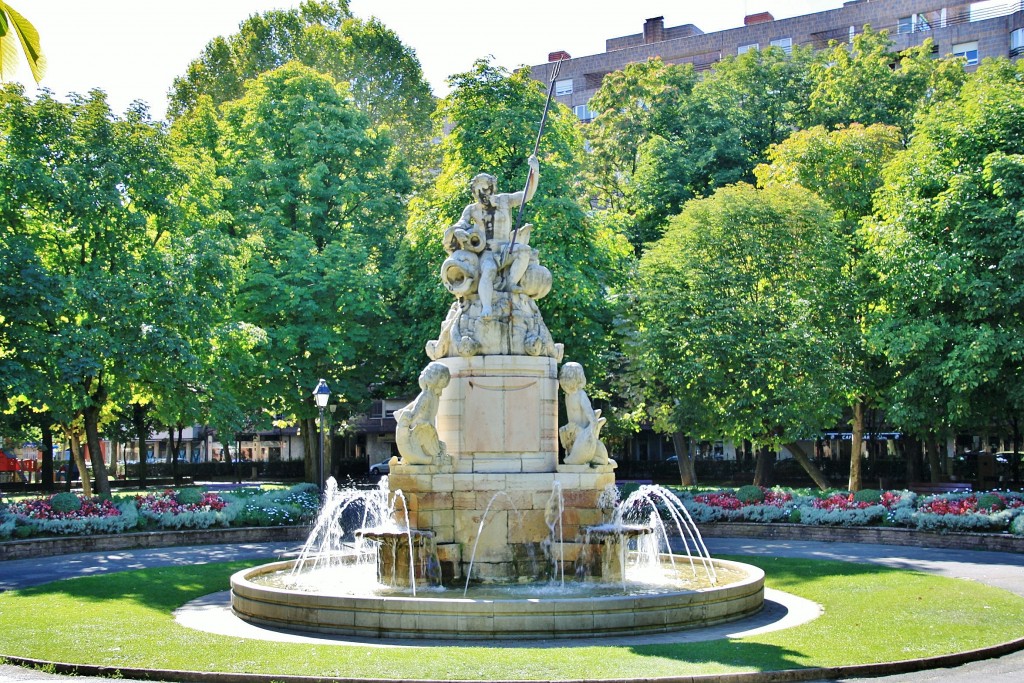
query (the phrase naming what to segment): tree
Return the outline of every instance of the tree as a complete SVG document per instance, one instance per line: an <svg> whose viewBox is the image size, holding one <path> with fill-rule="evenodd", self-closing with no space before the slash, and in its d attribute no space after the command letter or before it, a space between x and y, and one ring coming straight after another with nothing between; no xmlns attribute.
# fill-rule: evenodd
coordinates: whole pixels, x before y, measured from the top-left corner
<svg viewBox="0 0 1024 683"><path fill-rule="evenodd" d="M1024 67L1002 60L984 62L953 100L939 103L919 118L911 144L885 168L884 183L877 199L877 219L865 227L871 265L879 284L878 303L871 315L870 340L894 368L890 413L905 429L934 442L956 428L999 420L1012 423L1024 407L1020 359L1024 350L1021 323L1024 294L1024 122L1019 114ZM941 474L933 454L931 477L936 482Z"/></svg>
<svg viewBox="0 0 1024 683"><path fill-rule="evenodd" d="M0 1L0 81L7 81L15 75L17 70L19 49L26 59L33 78L37 84L42 80L46 70L46 59L42 52L39 34L33 25L7 3Z"/></svg>
<svg viewBox="0 0 1024 683"><path fill-rule="evenodd" d="M753 181L753 168L764 159L768 147L787 138L800 111L806 107L809 85L806 74L811 52L798 49L788 56L778 47L723 59L684 95L685 87L675 87L665 91L674 95L659 104L651 113L652 136L641 145L634 179L635 189L633 241L640 251L643 244L659 237L668 218L677 214L688 199L708 196L717 189L732 183Z"/></svg>
<svg viewBox="0 0 1024 683"><path fill-rule="evenodd" d="M670 224L665 236L646 251L640 262L638 293L639 336L636 362L649 385L645 397L659 429L701 439L750 440L770 450L812 436L837 417L843 389L848 382L838 330L847 296L842 275L844 248L832 213L814 195L797 187L758 189L741 184L717 190L709 199L691 201ZM798 448L790 448L824 489L826 482ZM765 453L761 453L757 483L763 483Z"/></svg>
<svg viewBox="0 0 1024 683"><path fill-rule="evenodd" d="M410 384L424 364L423 342L435 338L452 300L437 276L444 257L442 238L444 228L454 223L471 199L468 181L483 170L498 177L500 191L515 192L526 183L527 158L531 154L544 105L544 90L524 69L512 74L479 60L471 71L451 77L452 93L441 103L436 118L438 127L449 125L452 132L442 141L443 163L433 186L411 203L409 224L396 269L396 310L403 341L396 340L396 348L403 348L400 376ZM583 143L569 109L553 104L540 146L540 179L538 193L525 206L523 221L535 224L529 244L539 251L541 263L553 271L553 290L539 304L554 340L565 344L566 358L582 363L597 385L602 374L600 361L611 324L611 311L606 305L607 294L619 287L628 259L628 244L616 233L591 221L578 203L582 193L578 181Z"/></svg>
<svg viewBox="0 0 1024 683"><path fill-rule="evenodd" d="M18 350L18 361L43 378L30 400L39 410L47 410L74 440L84 434L99 494L110 494L100 447L100 426L113 392L135 380L141 362L152 350L148 333L157 324L148 289L160 283L161 265L157 250L160 234L174 222L168 196L177 176L164 147L165 131L138 106L122 117L113 116L100 90L65 105L45 94L32 104L16 89L4 91L5 118L5 217L31 251L48 279L48 302L37 328L42 333L29 337L39 345Z"/></svg>
<svg viewBox="0 0 1024 683"><path fill-rule="evenodd" d="M654 124L657 112L663 112L667 108L678 108L680 98L688 97L697 79L692 65L667 65L658 57L644 62L632 63L605 76L599 89L587 106L598 114L585 130L591 153L585 168L588 188L602 208L614 210L629 210L633 192L633 175L637 172L642 144L659 133ZM664 121L663 115L656 120Z"/></svg>
<svg viewBox="0 0 1024 683"><path fill-rule="evenodd" d="M810 76L813 86L808 105L797 119L801 129L819 125L831 128L856 122L866 126L878 123L898 126L906 139L910 136L914 115L932 102L947 99L957 92L965 78L961 60L933 59L934 42L929 38L921 44L896 53L887 31L876 32L865 26L864 31L853 38L852 45L833 42L830 48L817 56L810 68Z"/></svg>
<svg viewBox="0 0 1024 683"><path fill-rule="evenodd" d="M842 269L849 285L850 304L844 308L853 317L840 323L845 328L846 358L852 383L846 390L852 410L852 432L849 489L855 491L862 487L860 456L864 433L865 409L879 404L890 374L882 358L869 352L865 337L865 319L874 302L869 270L862 265L864 246L859 242L858 225L872 213L872 196L882 183L882 169L901 147L901 131L893 125L876 124L866 127L858 124L829 131L821 126L796 132L783 142L771 147L768 152L769 163L755 168L760 187L802 187L816 193L835 212L847 247Z"/></svg>
<svg viewBox="0 0 1024 683"><path fill-rule="evenodd" d="M266 423L274 416L292 415L306 420L305 435L314 435L311 392L319 377L325 378L342 404L342 415L352 412L366 400L386 356L391 354L380 334L385 312L381 276L400 237L392 227L402 217L402 197L410 190L409 177L389 163L392 149L388 136L369 130L369 121L347 101L345 88L311 69L292 62L249 82L244 98L223 105L218 152L222 177L226 183L223 205L232 217L227 234L239 241L244 260L233 320L256 326L267 334L266 344L254 350L264 371L256 390L265 412L256 421Z"/></svg>
<svg viewBox="0 0 1024 683"><path fill-rule="evenodd" d="M295 60L348 85L349 96L356 109L370 120L374 129L387 132L395 144L395 161L401 159L415 167L428 168L430 119L435 103L415 53L376 19L362 20L352 17L347 0L305 0L297 9L271 11L261 15L252 15L239 26L238 32L227 37L217 37L205 47L201 56L189 65L185 75L175 79L170 95L169 114L174 119L197 105L203 95L208 96L216 106L243 97L247 81Z"/></svg>

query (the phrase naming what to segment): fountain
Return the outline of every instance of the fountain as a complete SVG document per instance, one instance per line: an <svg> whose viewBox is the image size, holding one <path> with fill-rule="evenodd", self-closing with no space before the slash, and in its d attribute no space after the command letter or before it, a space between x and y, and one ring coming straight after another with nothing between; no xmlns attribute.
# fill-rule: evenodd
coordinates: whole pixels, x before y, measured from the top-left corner
<svg viewBox="0 0 1024 683"><path fill-rule="evenodd" d="M437 338L425 345L430 361L420 376L421 394L396 414L398 457L391 458L391 476L374 491L340 490L330 481L323 508L299 559L241 571L231 578L233 611L246 621L274 627L368 637L464 639L566 637L670 631L738 619L762 609L764 574L756 567L711 558L680 500L663 488L646 486L618 502L613 461L599 436L606 419L590 405L582 366L562 361L563 345L554 343L535 301L550 292L552 277L529 244L530 224L513 230L510 209L530 200L540 175L536 157L530 157L530 176L522 193L496 194L494 177L481 173L470 183L475 200L443 237L449 256L440 270L443 284L456 296ZM558 427L558 388L562 388L567 424Z"/></svg>

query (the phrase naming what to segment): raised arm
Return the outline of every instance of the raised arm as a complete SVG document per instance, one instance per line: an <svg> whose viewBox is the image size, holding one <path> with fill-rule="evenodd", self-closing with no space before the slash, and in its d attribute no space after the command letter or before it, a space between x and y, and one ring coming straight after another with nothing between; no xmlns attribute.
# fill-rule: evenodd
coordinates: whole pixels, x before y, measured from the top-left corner
<svg viewBox="0 0 1024 683"><path fill-rule="evenodd" d="M532 155L528 158L529 172L528 180L525 192L521 191L509 194L508 197L510 206L519 206L521 203L528 202L534 195L538 186L539 178L539 162L536 156Z"/></svg>

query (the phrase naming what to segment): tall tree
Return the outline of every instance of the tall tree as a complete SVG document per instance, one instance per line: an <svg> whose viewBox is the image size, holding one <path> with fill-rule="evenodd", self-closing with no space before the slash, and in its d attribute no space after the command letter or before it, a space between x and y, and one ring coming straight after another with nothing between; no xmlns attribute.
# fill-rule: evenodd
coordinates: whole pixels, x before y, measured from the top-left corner
<svg viewBox="0 0 1024 683"><path fill-rule="evenodd" d="M637 314L640 323L637 361L647 384L646 399L660 429L701 439L749 440L772 449L811 437L838 417L842 392L848 381L842 359L841 310L848 298L842 276L844 247L830 210L810 193L797 187L758 189L741 184L721 189L707 199L689 202L661 239L646 251L640 262ZM794 452L822 488L828 485L798 448Z"/></svg>
<svg viewBox="0 0 1024 683"><path fill-rule="evenodd" d="M196 106L203 95L210 97L215 105L242 98L248 80L295 60L349 85L348 93L354 106L371 121L374 128L388 133L395 145L395 157L417 168L428 168L431 151L429 135L435 102L413 50L401 42L397 35L375 19L363 20L353 17L345 0L307 0L294 9L269 11L261 15L253 15L240 24L238 32L226 37L217 37L205 47L201 56L190 64L185 74L175 80L170 94L169 113L173 118Z"/></svg>
<svg viewBox="0 0 1024 683"><path fill-rule="evenodd" d="M452 300L437 276L444 257L442 238L444 228L454 223L471 199L469 180L480 171L496 175L502 193L522 190L527 174L527 159L532 152L544 104L544 89L523 70L511 73L480 60L471 71L451 77L452 92L440 105L436 119L438 128L449 126L451 131L442 141L443 164L433 186L411 203L409 223L396 271L397 314L402 332L401 375L408 387L424 364L423 342L435 338ZM619 288L628 262L628 244L609 228L591 221L579 204L582 194L578 181L583 143L570 110L553 104L540 146L540 182L536 195L525 205L523 221L535 224L529 244L539 251L541 263L553 271L553 291L538 303L555 341L565 343L566 357L582 363L597 384L603 373L600 358L612 321L606 301L609 292Z"/></svg>
<svg viewBox="0 0 1024 683"><path fill-rule="evenodd" d="M33 249L36 260L52 280L49 316L40 323L46 334L32 337L41 344L21 356L45 377L46 391L32 398L76 437L81 423L100 494L110 493L100 448L100 423L114 390L137 377L141 360L152 349L146 335L156 323L148 294L161 277L161 263L155 249L160 235L174 220L167 198L177 176L166 152L164 128L150 120L143 108L133 108L123 118L112 114L100 90L66 105L45 94L30 104L17 89L4 92L6 152L4 178L12 181L7 214ZM24 169L33 174L31 186L18 181Z"/></svg>
<svg viewBox="0 0 1024 683"><path fill-rule="evenodd" d="M783 140L790 134L799 111L805 107L810 86L806 75L810 51L797 49L789 56L778 47L727 58L705 73L686 96L672 96L651 112L651 123L654 134L641 146L635 175L635 226L630 233L637 248L659 237L668 218L677 214L688 199L708 196L718 188L740 181L752 182L754 166L764 161L768 147ZM676 87L665 91L675 95L684 93L685 88Z"/></svg>
<svg viewBox="0 0 1024 683"><path fill-rule="evenodd" d="M850 304L843 308L853 317L840 323L845 327L847 341L844 362L848 364L852 383L846 390L852 410L852 432L849 489L855 491L862 487L861 458L864 430L865 410L878 405L882 398L890 373L882 357L869 351L865 336L865 319L874 302L869 269L863 266L864 246L860 243L859 224L872 213L872 196L882 183L882 168L901 148L901 130L894 126L877 123L867 127L855 124L830 131L821 126L796 132L783 142L770 148L768 154L769 162L754 169L760 186L795 187L800 186L816 193L836 214L847 247L842 271L849 285Z"/></svg>
<svg viewBox="0 0 1024 683"><path fill-rule="evenodd" d="M343 416L366 400L386 354L391 354L380 334L384 313L381 273L401 237L392 227L403 215L402 198L410 189L408 176L388 163L392 150L390 138L369 128L369 121L348 102L345 88L310 68L292 63L250 81L244 97L224 105L218 152L225 182L224 206L233 218L228 233L241 242L246 261L240 268L244 278L238 290L234 319L257 326L267 334L266 346L257 349L266 372L257 390L265 408L264 423L275 415L293 415L306 420L305 435L315 434L311 393L319 378L325 378L341 402Z"/></svg>
<svg viewBox="0 0 1024 683"><path fill-rule="evenodd" d="M1024 300L1024 167L1024 66L1000 60L986 62L972 75L954 100L938 104L920 118L910 145L887 166L877 202L877 220L865 228L871 263L879 283L879 302L873 313L870 339L893 366L895 379L889 412L907 430L932 442L957 428L995 420L1013 422L1024 408L1020 359L1024 353L1024 332L1021 328ZM941 476L933 460L932 480Z"/></svg>

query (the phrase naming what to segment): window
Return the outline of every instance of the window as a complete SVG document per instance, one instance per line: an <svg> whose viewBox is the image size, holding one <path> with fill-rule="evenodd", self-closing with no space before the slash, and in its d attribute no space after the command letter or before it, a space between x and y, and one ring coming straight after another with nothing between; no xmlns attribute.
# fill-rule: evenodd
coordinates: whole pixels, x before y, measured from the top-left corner
<svg viewBox="0 0 1024 683"><path fill-rule="evenodd" d="M752 44L742 45L737 48L737 54L743 54L749 51L754 50L759 50L759 43L754 43Z"/></svg>
<svg viewBox="0 0 1024 683"><path fill-rule="evenodd" d="M788 37L786 38L781 38L770 41L772 46L781 48L787 55L791 54L792 50L792 39Z"/></svg>
<svg viewBox="0 0 1024 683"><path fill-rule="evenodd" d="M958 57L962 57L966 59L966 65L971 66L979 64L978 45L977 41L973 41L965 43L954 44L952 50L954 56Z"/></svg>
<svg viewBox="0 0 1024 683"><path fill-rule="evenodd" d="M1016 57L1024 54L1024 27L1011 32L1010 37L1010 57Z"/></svg>
<svg viewBox="0 0 1024 683"><path fill-rule="evenodd" d="M574 106L573 111L579 120L587 122L592 120L597 117L597 112L589 109L588 104Z"/></svg>
<svg viewBox="0 0 1024 683"><path fill-rule="evenodd" d="M914 31L914 16L906 16L898 19L897 30L897 34L908 34Z"/></svg>
<svg viewBox="0 0 1024 683"><path fill-rule="evenodd" d="M561 96L573 94L573 79L557 80L555 86L555 96Z"/></svg>

